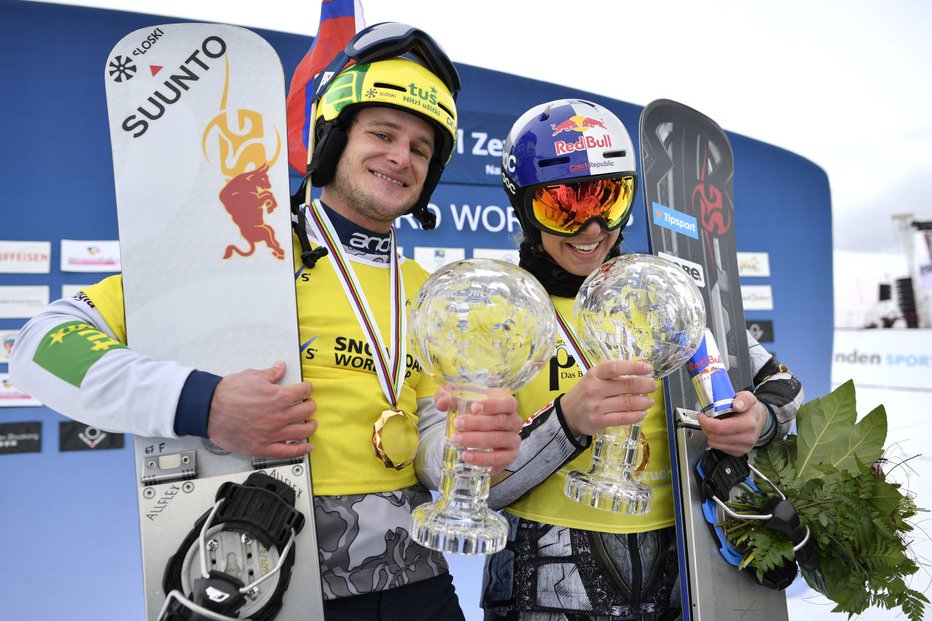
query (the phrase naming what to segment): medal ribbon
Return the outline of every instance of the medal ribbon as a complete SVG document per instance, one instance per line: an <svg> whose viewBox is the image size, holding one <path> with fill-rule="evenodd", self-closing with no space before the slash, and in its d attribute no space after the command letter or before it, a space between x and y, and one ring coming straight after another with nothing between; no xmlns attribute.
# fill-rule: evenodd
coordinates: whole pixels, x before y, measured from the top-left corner
<svg viewBox="0 0 932 621"><path fill-rule="evenodd" d="M376 372L381 388L392 408L397 408L404 376L406 355L406 316L403 306L403 281L399 263L394 228L390 232L391 244L389 262L391 272L390 289L391 312L390 317L391 334L390 349L386 347L363 290L329 218L315 200L308 205L309 214L308 225L327 248L336 273L376 360Z"/></svg>
<svg viewBox="0 0 932 621"><path fill-rule="evenodd" d="M571 326L554 306L554 310L559 330L567 346L571 351L583 375L591 368L592 364L583 352L581 345Z"/></svg>

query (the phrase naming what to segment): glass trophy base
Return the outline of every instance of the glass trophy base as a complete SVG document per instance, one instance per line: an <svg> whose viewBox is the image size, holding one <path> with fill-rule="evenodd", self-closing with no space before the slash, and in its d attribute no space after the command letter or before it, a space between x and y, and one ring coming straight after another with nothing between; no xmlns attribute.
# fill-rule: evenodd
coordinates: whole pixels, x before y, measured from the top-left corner
<svg viewBox="0 0 932 621"><path fill-rule="evenodd" d="M412 536L415 541L428 548L447 553L474 555L495 553L503 549L506 542L508 527L505 519L487 507L476 509L472 507L467 511L450 506L442 507L436 502L418 506L412 513Z"/></svg>
<svg viewBox="0 0 932 621"><path fill-rule="evenodd" d="M650 511L653 496L650 488L635 481L604 477L578 471L573 471L567 475L564 488L565 495L572 500L591 507L606 511L631 515L643 515Z"/></svg>

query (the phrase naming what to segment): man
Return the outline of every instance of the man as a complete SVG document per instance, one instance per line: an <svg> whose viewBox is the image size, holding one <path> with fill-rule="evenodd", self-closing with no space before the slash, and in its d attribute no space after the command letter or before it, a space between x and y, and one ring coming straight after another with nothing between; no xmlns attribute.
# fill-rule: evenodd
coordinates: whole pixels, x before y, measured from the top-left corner
<svg viewBox="0 0 932 621"><path fill-rule="evenodd" d="M10 368L16 384L67 415L100 428L149 436L204 436L222 448L247 455L294 457L311 452L317 534L327 619L456 619L462 616L443 557L414 543L408 532L411 509L429 499L429 491L418 482L413 456L393 449L414 444L427 423L442 424L432 400L437 387L412 356L405 356L404 309L428 275L420 266L397 255L391 223L400 216L411 212L430 228L426 204L453 149L456 135L455 95L460 82L451 62L429 36L406 25L387 23L368 27L349 43L354 55L341 59L315 102L311 179L322 188L320 200L295 209L296 286L301 343L313 341L316 354L302 356L303 382L279 386L285 365L246 370L222 377L174 363L150 360L122 346L93 361L80 386L72 386L50 374L32 359L42 339L66 322L81 321L125 343L121 277L115 276L89 287L72 299L57 300L22 329ZM517 456L519 421L513 397L485 399L457 423L462 446L485 450L465 450L464 461L500 470ZM365 352L375 363L353 368L334 354L351 346ZM401 373L387 374L379 362L383 356L401 358ZM437 446L419 446L420 456L437 453ZM391 426L391 438L372 439ZM437 401L446 408L446 394Z"/></svg>

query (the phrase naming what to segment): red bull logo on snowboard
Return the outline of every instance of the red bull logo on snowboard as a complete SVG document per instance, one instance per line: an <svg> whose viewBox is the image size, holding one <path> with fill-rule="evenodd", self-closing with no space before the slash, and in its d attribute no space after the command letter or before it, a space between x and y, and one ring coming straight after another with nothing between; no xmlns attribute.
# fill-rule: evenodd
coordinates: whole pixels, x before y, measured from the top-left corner
<svg viewBox="0 0 932 621"><path fill-rule="evenodd" d="M232 242L226 248L222 259L229 259L235 253L241 256L250 256L255 252L257 245L264 244L276 259L284 260L285 252L275 235L274 229L265 222L265 216L272 213L278 206L272 190L268 171L280 155L282 140L277 128L267 127L262 115L254 110L242 109L227 109L227 95L230 89L229 67L227 67L226 83L220 105L220 113L205 127L202 143L205 158L211 162L210 152L217 153L217 165L226 182L219 194L220 201L238 229L241 237L249 245L244 249Z"/></svg>
<svg viewBox="0 0 932 621"><path fill-rule="evenodd" d="M603 121L581 115L575 115L558 124L551 124L552 136L556 136L565 132L569 133L576 132L582 134L590 130L598 128L602 130L602 137L588 134L579 136L576 140L569 142L562 140L554 141L555 154L560 155L595 148L610 148L612 144L610 135L605 132L606 127Z"/></svg>

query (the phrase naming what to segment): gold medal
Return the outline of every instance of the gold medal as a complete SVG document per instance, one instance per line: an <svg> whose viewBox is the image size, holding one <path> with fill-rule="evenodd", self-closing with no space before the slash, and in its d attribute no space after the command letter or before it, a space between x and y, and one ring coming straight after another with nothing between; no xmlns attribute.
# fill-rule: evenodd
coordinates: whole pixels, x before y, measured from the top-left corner
<svg viewBox="0 0 932 621"><path fill-rule="evenodd" d="M639 440L639 445L640 461L635 471L635 476L640 476L649 464L650 448L645 434L642 428Z"/></svg>
<svg viewBox="0 0 932 621"><path fill-rule="evenodd" d="M388 409L383 411L373 425L372 438L372 444L376 457L381 460L385 467L400 470L412 464L417 453L418 437L417 425L413 416L399 409Z"/></svg>

